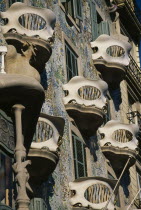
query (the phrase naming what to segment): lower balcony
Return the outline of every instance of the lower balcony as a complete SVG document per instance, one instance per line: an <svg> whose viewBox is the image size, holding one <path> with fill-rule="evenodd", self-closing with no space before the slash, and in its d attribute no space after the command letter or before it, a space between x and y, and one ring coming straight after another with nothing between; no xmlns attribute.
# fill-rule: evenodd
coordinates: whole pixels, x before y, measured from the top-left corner
<svg viewBox="0 0 141 210"><path fill-rule="evenodd" d="M33 139L28 155L28 159L31 160L32 164L28 166L28 171L30 175L30 181L35 184L39 184L43 181L47 180L48 176L53 172L57 165L59 158L58 153L59 147L62 142L63 131L64 127L64 121L61 117L57 117L51 116L44 114L40 114L40 115L36 128L36 132Z"/></svg>
<svg viewBox="0 0 141 210"><path fill-rule="evenodd" d="M73 207L73 209L86 209L90 208L94 209L101 210L105 207L110 198L112 193L113 193L113 189L117 181L118 180L111 180L106 178L100 177L89 177L85 178L80 178L69 184L72 195L70 201L70 202ZM113 195L106 209L111 210L115 209L114 208L114 202L115 196Z"/></svg>
<svg viewBox="0 0 141 210"><path fill-rule="evenodd" d="M92 81L80 76L74 76L67 84L63 85L63 89L65 93L65 97L63 99L66 110L70 117L73 118L82 135L86 138L88 138L96 133L98 127L102 125L104 116L104 110L106 107L106 96L107 88L108 88L107 84L103 81L101 79Z"/></svg>
<svg viewBox="0 0 141 210"><path fill-rule="evenodd" d="M133 124L122 124L117 121L111 120L113 121L109 121L104 127L98 129L100 136L100 145L103 152L106 157L111 163L111 164L116 171L118 170L122 170L124 167L129 157L131 157L130 161L128 165L128 168L132 166L135 163L136 159L136 155L138 154L137 150L138 142L136 138L136 136L138 132L139 129L137 125Z"/></svg>

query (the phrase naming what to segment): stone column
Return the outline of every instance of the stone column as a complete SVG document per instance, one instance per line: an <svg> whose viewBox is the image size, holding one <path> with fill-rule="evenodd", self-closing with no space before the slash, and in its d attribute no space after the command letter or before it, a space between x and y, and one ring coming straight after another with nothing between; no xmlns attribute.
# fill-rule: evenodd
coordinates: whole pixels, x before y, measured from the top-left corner
<svg viewBox="0 0 141 210"><path fill-rule="evenodd" d="M15 154L14 152L15 158L15 162L13 165L13 169L16 175L15 180L16 180L17 188L17 194L16 205L17 205L16 209L19 210L29 210L29 205L30 201L27 195L26 189L29 188L30 190L30 187L28 183L29 177L29 175L27 171L26 166L30 164L30 162L29 160L25 160L26 158L26 150L24 146L24 137L22 133L22 112L25 108L25 107L19 104L17 104L13 106L13 107L15 118L16 141Z"/></svg>

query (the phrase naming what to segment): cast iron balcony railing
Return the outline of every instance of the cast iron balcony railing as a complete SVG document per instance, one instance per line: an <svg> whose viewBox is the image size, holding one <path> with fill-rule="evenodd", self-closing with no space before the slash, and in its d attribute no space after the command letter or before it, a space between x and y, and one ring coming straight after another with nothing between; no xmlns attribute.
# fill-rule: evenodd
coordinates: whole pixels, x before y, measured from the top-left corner
<svg viewBox="0 0 141 210"><path fill-rule="evenodd" d="M59 158L58 154L59 146L60 146L62 142L62 138L64 127L64 119L60 117L57 117L51 116L41 113L36 127L36 131L32 142L30 148L28 155L28 159L31 160L32 164L28 167L29 175L30 173L31 180L34 184L35 186L38 182L38 184L44 180L46 180L49 175L53 172L58 162Z"/></svg>
<svg viewBox="0 0 141 210"><path fill-rule="evenodd" d="M103 123L103 117L105 113L104 111L106 108L106 97L107 87L108 89L107 83L100 79L96 80L89 80L81 76L74 76L67 84L63 85L63 89L65 93L65 97L63 99L66 109L70 117L73 118L76 124L79 128L82 135L88 138L94 134L99 126Z"/></svg>
<svg viewBox="0 0 141 210"><path fill-rule="evenodd" d="M85 207L88 208L88 207L94 209L104 209L107 203L110 198L113 191L113 189L117 181L118 180L111 180L101 177L88 177L86 178L80 178L74 181L69 183L70 189L72 193L72 198L71 196L70 202L73 207L79 207L80 209ZM113 195L112 199L110 200L109 204L106 209L111 210L115 209L114 208L114 200L115 196Z"/></svg>
<svg viewBox="0 0 141 210"><path fill-rule="evenodd" d="M115 168L117 170L122 169L124 166L125 161L130 155L132 158L130 161L130 166L135 163L137 152L138 141L137 138L136 139L139 129L139 128L137 125L133 124L122 124L117 121L113 120L112 120L108 122L107 122L105 126L101 128L98 129L100 136L100 145L104 154L110 161L114 169Z"/></svg>
<svg viewBox="0 0 141 210"><path fill-rule="evenodd" d="M104 80L110 85L110 84L115 85L119 84L124 77L126 69L126 66L128 66L130 61L129 54L131 47L130 43L127 41L127 37L123 36L124 35L113 36L105 35L105 34L100 36L93 42L91 42L91 47L93 51L92 58L95 65L97 69L101 74Z"/></svg>
<svg viewBox="0 0 141 210"><path fill-rule="evenodd" d="M118 9L116 10L118 11L120 16L119 16L122 23L126 28L128 32L131 36L134 41L138 43L140 37L141 31L141 11L136 7L138 6L134 5L133 1L125 0L114 0L114 2L117 6Z"/></svg>
<svg viewBox="0 0 141 210"><path fill-rule="evenodd" d="M128 77L129 75L130 79L134 80L135 84L139 87L141 88L141 70L139 66L138 66L136 62L131 55L129 55L130 61L130 62L127 68L127 72L126 73Z"/></svg>

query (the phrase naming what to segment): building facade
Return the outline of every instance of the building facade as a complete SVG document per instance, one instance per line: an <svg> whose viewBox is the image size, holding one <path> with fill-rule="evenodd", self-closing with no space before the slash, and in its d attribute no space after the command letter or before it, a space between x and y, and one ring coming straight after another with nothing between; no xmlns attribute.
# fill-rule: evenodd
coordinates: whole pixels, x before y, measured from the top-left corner
<svg viewBox="0 0 141 210"><path fill-rule="evenodd" d="M141 23L136 13L134 1L129 0L8 0L0 0L1 13L0 52L1 60L0 91L0 209L5 210L9 209L28 210L106 209L112 210L141 209L141 157L140 144L141 136L140 132L141 104L141 75L139 55L139 46L141 30Z"/></svg>

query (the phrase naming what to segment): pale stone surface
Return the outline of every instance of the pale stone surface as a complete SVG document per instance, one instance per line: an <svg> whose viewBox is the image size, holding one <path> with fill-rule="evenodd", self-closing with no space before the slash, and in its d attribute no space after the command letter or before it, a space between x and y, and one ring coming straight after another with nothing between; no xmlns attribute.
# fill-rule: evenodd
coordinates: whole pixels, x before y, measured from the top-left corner
<svg viewBox="0 0 141 210"><path fill-rule="evenodd" d="M129 42L128 42L124 39L122 39L122 41L120 36L118 37L113 36L113 37L108 35L102 34L104 35L100 35L94 42L91 42L91 45L92 49L96 47L98 49L97 52L92 54L92 59L95 60L100 58L101 57L107 63L112 63L119 64L125 66L127 66L128 65L130 60L128 56L129 53L131 49L131 46ZM107 54L106 50L110 47L112 47L113 46L118 46L120 47L124 50L125 54L119 57L113 57L108 54Z"/></svg>
<svg viewBox="0 0 141 210"><path fill-rule="evenodd" d="M6 12L1 12L1 16L2 18L6 18L8 19L8 23L0 28L2 28L2 33L4 34L8 32L9 30L14 29L15 29L17 33L21 34L25 34L28 36L38 36L42 39L46 40L52 36L54 32L54 25L56 20L55 15L51 10L47 9L31 7L32 6L27 6L27 5L23 3L18 2L13 4L12 5ZM24 27L19 23L19 19L22 15L26 15L31 14L39 16L43 19L46 23L44 27L38 30L34 30L28 29ZM40 20L38 20L39 22L38 24L40 25ZM14 12L14 16L13 14ZM26 23L26 20L25 21Z"/></svg>
<svg viewBox="0 0 141 210"><path fill-rule="evenodd" d="M75 101L75 103L80 104L78 105L91 106L96 106L98 108L102 109L106 104L106 97L105 97L108 87L107 83L100 79L98 80L89 80L81 76L76 76L72 78L67 84L63 85L63 90L65 90L69 91L69 92L68 96L64 97L63 100L65 105L69 103L71 101ZM81 87L85 87L83 86L91 86L97 88L100 92L100 97L94 100L87 100L83 99L79 96L78 91Z"/></svg>
<svg viewBox="0 0 141 210"><path fill-rule="evenodd" d="M138 139L137 141L136 136L139 130L138 125L132 124L123 124L115 120L110 120L112 121L108 121L104 127L98 129L98 130L100 134L104 134L104 138L101 140L100 141L100 145L103 146L107 143L111 143L111 145L117 147L122 148L126 147L132 150L135 150L137 147ZM132 139L128 142L122 142L116 141L113 137L114 132L119 130L124 130L129 131L132 135ZM122 136L121 137L122 139Z"/></svg>

